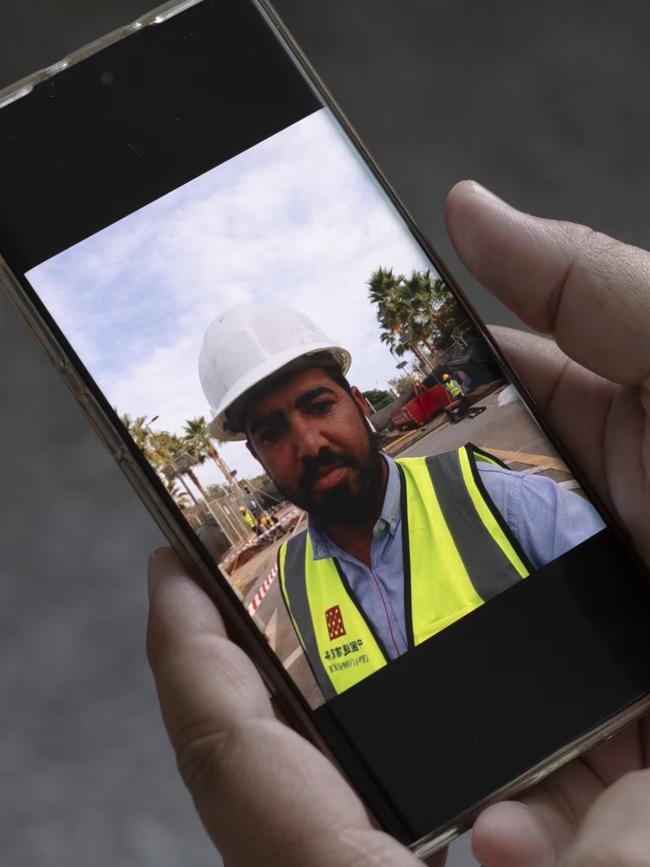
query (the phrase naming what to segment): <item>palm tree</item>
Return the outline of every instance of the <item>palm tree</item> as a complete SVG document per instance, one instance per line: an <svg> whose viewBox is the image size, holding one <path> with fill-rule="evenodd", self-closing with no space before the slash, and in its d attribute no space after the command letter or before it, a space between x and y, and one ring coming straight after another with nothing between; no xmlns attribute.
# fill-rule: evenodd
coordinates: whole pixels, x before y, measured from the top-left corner
<svg viewBox="0 0 650 867"><path fill-rule="evenodd" d="M147 416L140 416L132 419L129 414L125 413L119 416L122 423L138 448L142 451L145 458L151 463L155 463L153 456L153 451L151 441L151 432L147 424Z"/></svg>
<svg viewBox="0 0 650 867"><path fill-rule="evenodd" d="M152 434L152 441L155 445L155 453L154 457L159 474L168 489L173 485L175 480L179 481L187 494L196 506L200 505L199 501L185 480L184 475L188 475L202 493L205 500L205 493L191 468L185 468L181 472L177 466L177 461L185 452L183 444L179 437L166 431L160 431Z"/></svg>
<svg viewBox="0 0 650 867"><path fill-rule="evenodd" d="M447 286L439 277L432 277L430 270L423 272L413 272L411 278L405 282L412 296L416 311L413 318L416 332L419 326L423 330L422 339L430 349L448 344L453 331L464 316L456 300ZM433 341L434 347L429 346Z"/></svg>
<svg viewBox="0 0 650 867"><path fill-rule="evenodd" d="M182 510L186 509L188 497L198 506L198 501L185 481L182 474L170 474L169 470L173 461L184 449L181 440L165 431L154 432L150 427L145 416L139 416L133 419L129 414L125 413L119 416L122 423L148 462L152 466L167 489ZM181 492L174 479L178 479L185 490Z"/></svg>
<svg viewBox="0 0 650 867"><path fill-rule="evenodd" d="M147 422L147 416L132 417L127 413L120 415L120 420L146 459L155 470L168 491L182 510L186 508L188 496L198 507L199 502L183 477L187 475L199 491L205 502L209 502L208 494L192 469L192 464L203 463L207 457L196 448L196 443L188 442L186 438L181 438L166 431L153 431ZM176 479L183 485L184 492L179 490Z"/></svg>
<svg viewBox="0 0 650 867"><path fill-rule="evenodd" d="M184 435L183 440L187 445L190 453L198 459L198 455L210 456L219 470L233 489L241 493L240 487L238 482L214 446L207 422L204 416L199 416L186 421L184 428Z"/></svg>
<svg viewBox="0 0 650 867"><path fill-rule="evenodd" d="M397 291L403 295L409 317L408 330L413 340L426 346L430 354L436 356L436 347L447 342L455 324L452 318L451 329L449 325L449 315L458 309L453 297L442 280L432 277L431 272L428 270L423 272L414 271L409 279L402 277Z"/></svg>
<svg viewBox="0 0 650 867"><path fill-rule="evenodd" d="M431 355L436 356L436 347L447 343L453 330L458 323L458 307L452 294L444 282L429 271L413 271L409 279L401 274L394 274L392 269L378 268L371 276L368 282L370 300L377 306L377 318L382 329L381 340L386 343L395 355L400 356L408 349L412 351L421 363L433 370L433 366L422 352L419 345L425 346Z"/></svg>
<svg viewBox="0 0 650 867"><path fill-rule="evenodd" d="M377 306L377 318L382 330L380 337L381 341L386 344L394 355L401 356L410 348L424 367L433 368L422 352L418 344L422 339L424 329L414 316L414 292L409 287L403 275L394 275L393 270L379 267L371 276L368 282L370 300Z"/></svg>
<svg viewBox="0 0 650 867"><path fill-rule="evenodd" d="M179 474L177 477L185 491L185 495L191 499L195 506L200 506L199 502L189 486L185 480L183 474ZM185 496L182 493L181 496Z"/></svg>
<svg viewBox="0 0 650 867"><path fill-rule="evenodd" d="M175 479L166 479L164 483L168 493L172 496L176 503L183 512L188 508L188 500L192 499L197 506L198 503L191 493L190 489L183 483L185 490L181 490Z"/></svg>
<svg viewBox="0 0 650 867"><path fill-rule="evenodd" d="M157 467L164 477L168 479L178 478L182 481L185 474L189 477L200 493L204 500L208 501L207 493L191 467L204 462L206 458L191 451L184 439L166 431L158 431L151 435L151 441L154 445L155 451L154 459ZM196 503L196 498L192 497Z"/></svg>

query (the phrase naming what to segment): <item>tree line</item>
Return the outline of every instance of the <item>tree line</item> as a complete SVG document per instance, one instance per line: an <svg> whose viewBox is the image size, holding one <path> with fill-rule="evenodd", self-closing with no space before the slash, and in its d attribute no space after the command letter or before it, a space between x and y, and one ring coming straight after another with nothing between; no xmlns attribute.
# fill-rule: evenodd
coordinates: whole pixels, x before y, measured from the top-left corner
<svg viewBox="0 0 650 867"><path fill-rule="evenodd" d="M202 415L187 420L184 425L182 436L163 430L153 431L146 416L132 417L128 414L120 414L120 420L148 462L152 465L168 491L182 510L188 508L191 500L197 507L199 503L191 488L183 478L186 474L207 503L209 495L193 470L193 465L200 465L211 459L226 481L228 487L238 493L242 493L239 483L220 455L209 432L208 423Z"/></svg>
<svg viewBox="0 0 650 867"><path fill-rule="evenodd" d="M430 271L413 271L410 277L394 273L392 268L380 267L372 273L368 281L370 301L376 306L377 319L381 328L380 338L394 355L400 357L410 350L425 369L433 370L433 365L425 353L434 358L439 352L452 345L454 329L468 321L467 317L445 282Z"/></svg>

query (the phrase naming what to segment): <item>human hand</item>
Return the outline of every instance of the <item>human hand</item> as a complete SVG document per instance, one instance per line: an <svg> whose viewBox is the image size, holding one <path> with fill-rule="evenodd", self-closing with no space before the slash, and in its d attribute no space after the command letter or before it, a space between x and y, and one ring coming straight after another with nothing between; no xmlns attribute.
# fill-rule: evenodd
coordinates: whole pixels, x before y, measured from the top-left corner
<svg viewBox="0 0 650 867"><path fill-rule="evenodd" d="M621 243L581 225L537 218L515 210L476 183L467 180L456 185L447 198L446 215L449 235L464 265L528 326L555 339L499 327L493 330L501 348L528 387L548 421L607 506L631 536L641 557L650 565L650 424L650 253Z"/></svg>
<svg viewBox="0 0 650 867"><path fill-rule="evenodd" d="M416 867L420 862L386 833L373 828L363 805L334 765L318 750L275 717L264 684L249 658L227 638L222 620L210 598L189 578L173 550L160 548L150 559L150 613L147 646L150 663L155 677L163 718L176 754L180 771L193 797L205 827L229 867L384 867ZM442 865L441 858L429 863Z"/></svg>
<svg viewBox="0 0 650 867"><path fill-rule="evenodd" d="M555 331L559 345L575 360L571 362L551 340L500 329L497 338L596 489L627 528L648 563L650 548L642 533L650 505L645 467L650 466L648 442L643 439L644 405L650 406L642 381L650 369L650 351L643 340L650 311L648 254L589 233L585 228L536 220L508 209L506 205L464 182L453 190L448 203L449 232L465 264L527 322L541 331ZM360 802L326 758L274 718L262 682L246 656L226 639L222 623L208 598L187 577L175 556L160 552L152 561L149 648L164 717L183 773L207 829L231 866L263 863L269 865L411 865L419 862L391 838L372 828ZM650 742L648 723L643 721L562 769L517 802L491 806L478 820L473 838L476 855L486 867L589 867L599 863L621 867L645 863L647 821L634 796L650 786L648 773L628 774L645 766Z"/></svg>
<svg viewBox="0 0 650 867"><path fill-rule="evenodd" d="M161 549L151 557L148 653L156 680L162 712L182 775L190 790L205 827L229 867L263 864L267 867L416 867L420 862L392 838L373 828L362 805L341 775L323 755L275 717L261 679L246 655L226 638L223 623L211 600L188 576L173 550ZM650 772L625 773L643 765L650 743L640 727L631 728L595 750L587 758L570 763L518 802L496 804L479 817L474 834L475 853L487 867L642 867L650 850ZM427 863L440 867L445 862L442 853Z"/></svg>
<svg viewBox="0 0 650 867"><path fill-rule="evenodd" d="M517 212L475 183L463 181L452 190L447 201L447 229L462 261L473 274L528 325L542 333L553 335L554 340L509 329L494 329L499 344L528 387L549 422L608 507L626 529L641 556L650 564L650 540L646 531L650 517L650 286L650 255L580 226L536 218ZM650 836L647 830L650 817L650 771L645 771L650 753L650 721L646 718L557 772L517 802L498 804L485 811L475 825L473 846L478 859L486 867L596 867L625 867L650 863Z"/></svg>

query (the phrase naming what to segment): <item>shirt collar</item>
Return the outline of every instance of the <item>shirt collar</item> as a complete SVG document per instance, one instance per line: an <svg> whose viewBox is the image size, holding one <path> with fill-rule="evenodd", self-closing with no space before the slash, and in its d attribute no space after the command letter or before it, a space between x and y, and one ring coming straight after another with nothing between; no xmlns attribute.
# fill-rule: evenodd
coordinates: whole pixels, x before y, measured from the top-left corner
<svg viewBox="0 0 650 867"><path fill-rule="evenodd" d="M400 475L396 462L388 456L382 453L382 457L387 466L388 474L386 489L380 514L373 528L373 540L377 541L385 537L388 532L394 536L400 526L401 512L401 492ZM316 517L310 515L308 528L312 546L313 557L317 560L334 557L340 557L342 552L330 539Z"/></svg>

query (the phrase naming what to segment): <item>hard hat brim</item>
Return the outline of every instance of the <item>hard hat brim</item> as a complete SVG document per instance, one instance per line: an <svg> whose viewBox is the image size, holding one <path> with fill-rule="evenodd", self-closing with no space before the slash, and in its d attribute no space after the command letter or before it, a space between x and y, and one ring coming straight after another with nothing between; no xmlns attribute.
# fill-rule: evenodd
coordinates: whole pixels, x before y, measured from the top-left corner
<svg viewBox="0 0 650 867"><path fill-rule="evenodd" d="M314 344L310 346L302 346L300 353L296 354L295 348L283 354L276 355L265 364L257 367L246 377L239 380L224 396L209 426L210 435L214 438L223 441L242 441L247 439L245 432L231 429L228 420L228 412L253 389L261 386L286 372L308 368L312 366L324 367L329 355L329 363L339 367L344 376L351 366L351 354L341 346L333 345Z"/></svg>

